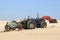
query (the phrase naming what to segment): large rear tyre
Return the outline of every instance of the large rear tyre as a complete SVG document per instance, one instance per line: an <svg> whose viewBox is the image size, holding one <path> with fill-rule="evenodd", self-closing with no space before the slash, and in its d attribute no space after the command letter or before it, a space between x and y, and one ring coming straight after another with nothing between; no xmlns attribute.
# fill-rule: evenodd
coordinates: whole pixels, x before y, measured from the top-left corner
<svg viewBox="0 0 60 40"><path fill-rule="evenodd" d="M35 27L35 22L33 21L28 21L27 26L28 29L34 29Z"/></svg>

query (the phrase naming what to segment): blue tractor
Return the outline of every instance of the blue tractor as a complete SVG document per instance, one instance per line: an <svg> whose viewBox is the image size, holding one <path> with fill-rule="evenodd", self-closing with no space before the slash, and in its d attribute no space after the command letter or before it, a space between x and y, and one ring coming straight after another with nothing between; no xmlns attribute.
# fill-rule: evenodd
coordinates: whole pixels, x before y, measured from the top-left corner
<svg viewBox="0 0 60 40"><path fill-rule="evenodd" d="M37 19L31 18L29 20L29 15L27 19L28 20L24 20L20 23L22 23L24 29L27 29L25 28L29 29L40 28L46 28L47 27L47 23L45 22L46 21L39 18L35 18Z"/></svg>

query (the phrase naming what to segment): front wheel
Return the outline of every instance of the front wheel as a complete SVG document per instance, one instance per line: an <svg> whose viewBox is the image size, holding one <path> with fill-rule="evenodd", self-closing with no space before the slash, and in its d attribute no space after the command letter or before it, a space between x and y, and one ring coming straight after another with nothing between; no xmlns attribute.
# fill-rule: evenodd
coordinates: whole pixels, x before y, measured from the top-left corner
<svg viewBox="0 0 60 40"><path fill-rule="evenodd" d="M47 27L47 23L43 21L43 23L42 21L40 26L42 27L40 28L46 28Z"/></svg>

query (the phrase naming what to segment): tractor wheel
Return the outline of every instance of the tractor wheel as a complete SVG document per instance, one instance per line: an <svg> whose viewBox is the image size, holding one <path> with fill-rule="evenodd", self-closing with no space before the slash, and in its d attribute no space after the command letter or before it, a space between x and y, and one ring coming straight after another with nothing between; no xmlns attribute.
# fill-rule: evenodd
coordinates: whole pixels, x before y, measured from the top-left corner
<svg viewBox="0 0 60 40"><path fill-rule="evenodd" d="M35 22L33 21L28 21L27 26L28 29L34 29L35 27Z"/></svg>
<svg viewBox="0 0 60 40"><path fill-rule="evenodd" d="M40 25L41 27L42 28L46 28L47 27L47 23L43 21L43 23L42 21Z"/></svg>

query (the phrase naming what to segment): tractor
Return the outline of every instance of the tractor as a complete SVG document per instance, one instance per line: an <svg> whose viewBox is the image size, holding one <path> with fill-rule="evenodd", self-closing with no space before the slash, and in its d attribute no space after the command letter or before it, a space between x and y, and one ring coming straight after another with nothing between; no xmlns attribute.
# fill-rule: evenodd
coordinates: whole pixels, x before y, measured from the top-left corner
<svg viewBox="0 0 60 40"><path fill-rule="evenodd" d="M29 15L28 18L23 20L21 23L22 23L24 29L29 29L40 28L46 28L47 27L47 23L45 22L46 21L39 18L33 19L35 18L29 18Z"/></svg>
<svg viewBox="0 0 60 40"><path fill-rule="evenodd" d="M17 27L19 31L20 30L22 29L22 25L21 22L17 22L14 20L10 22L8 22L6 23L4 32L9 31L15 30Z"/></svg>

